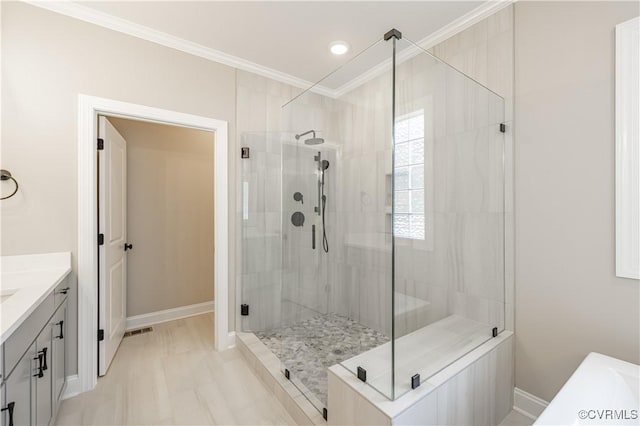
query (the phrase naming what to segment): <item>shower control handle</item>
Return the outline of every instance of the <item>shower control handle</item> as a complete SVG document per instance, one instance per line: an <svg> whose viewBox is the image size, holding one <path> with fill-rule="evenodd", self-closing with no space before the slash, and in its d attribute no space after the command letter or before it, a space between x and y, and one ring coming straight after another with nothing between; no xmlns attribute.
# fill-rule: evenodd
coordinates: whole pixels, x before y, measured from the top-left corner
<svg viewBox="0 0 640 426"><path fill-rule="evenodd" d="M125 243L124 246L124 250L125 252L132 249L133 247L133 245L129 243Z"/></svg>

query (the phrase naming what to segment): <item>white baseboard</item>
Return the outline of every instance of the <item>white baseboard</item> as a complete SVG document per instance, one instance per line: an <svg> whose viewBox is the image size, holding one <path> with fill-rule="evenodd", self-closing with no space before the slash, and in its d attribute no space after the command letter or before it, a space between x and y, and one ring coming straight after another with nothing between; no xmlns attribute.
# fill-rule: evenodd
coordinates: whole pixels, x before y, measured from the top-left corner
<svg viewBox="0 0 640 426"><path fill-rule="evenodd" d="M236 333L235 331L233 332L229 332L228 337L228 339L227 344L228 342L227 349L228 349L232 348L236 346Z"/></svg>
<svg viewBox="0 0 640 426"><path fill-rule="evenodd" d="M75 396L81 393L81 384L77 374L76 375L66 376L66 383L65 388L63 392L62 399L67 399Z"/></svg>
<svg viewBox="0 0 640 426"><path fill-rule="evenodd" d="M546 401L516 387L514 390L514 405L513 409L521 414L526 416L534 420L540 416L549 403Z"/></svg>
<svg viewBox="0 0 640 426"><path fill-rule="evenodd" d="M129 317L126 319L126 330L136 329L164 322L171 321L214 311L214 301L207 302L196 304L175 308L160 311Z"/></svg>

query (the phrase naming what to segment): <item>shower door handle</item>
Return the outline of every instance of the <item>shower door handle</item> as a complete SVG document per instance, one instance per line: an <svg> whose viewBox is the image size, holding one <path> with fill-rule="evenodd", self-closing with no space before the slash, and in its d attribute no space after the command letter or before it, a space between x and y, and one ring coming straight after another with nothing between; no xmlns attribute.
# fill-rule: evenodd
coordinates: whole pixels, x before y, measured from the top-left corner
<svg viewBox="0 0 640 426"><path fill-rule="evenodd" d="M316 241L315 234L316 226L314 225L312 225L312 249L314 249L315 251L316 246L315 239Z"/></svg>

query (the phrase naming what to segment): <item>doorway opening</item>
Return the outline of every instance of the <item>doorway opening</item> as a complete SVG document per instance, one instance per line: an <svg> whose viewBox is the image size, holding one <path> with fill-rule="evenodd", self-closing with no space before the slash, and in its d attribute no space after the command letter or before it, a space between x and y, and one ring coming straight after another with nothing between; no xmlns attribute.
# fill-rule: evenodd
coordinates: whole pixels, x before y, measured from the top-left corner
<svg viewBox="0 0 640 426"><path fill-rule="evenodd" d="M78 289L78 376L68 383L67 397L94 389L98 375L98 341L99 337L98 316L98 224L97 181L98 163L96 154L98 122L98 116L115 117L209 131L215 133L214 156L214 247L218 248L214 253L214 296L213 333L215 351L221 351L233 344L236 334L229 331L228 291L229 281L229 251L228 126L226 121L147 106L80 94L78 98L78 246L77 267Z"/></svg>
<svg viewBox="0 0 640 426"><path fill-rule="evenodd" d="M126 332L134 336L151 325L214 311L214 156L215 134L210 131L116 117L99 115L97 131L101 142L98 151L98 310L99 314L98 375L105 376Z"/></svg>

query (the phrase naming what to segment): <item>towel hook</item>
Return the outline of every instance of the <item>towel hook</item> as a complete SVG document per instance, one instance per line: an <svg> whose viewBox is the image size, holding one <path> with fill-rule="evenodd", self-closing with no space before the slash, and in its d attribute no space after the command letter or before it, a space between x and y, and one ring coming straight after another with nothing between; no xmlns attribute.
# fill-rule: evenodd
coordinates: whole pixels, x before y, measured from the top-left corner
<svg viewBox="0 0 640 426"><path fill-rule="evenodd" d="M19 185L17 181L8 170L0 169L0 181L12 180L15 186L15 188L13 192L9 195L4 197L1 197L0 200L4 200L10 198L16 194L19 188Z"/></svg>

